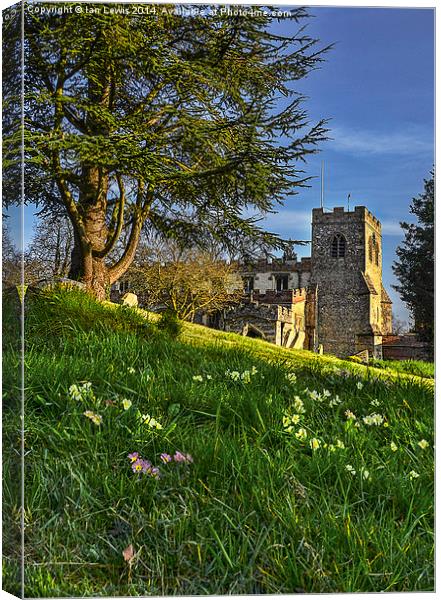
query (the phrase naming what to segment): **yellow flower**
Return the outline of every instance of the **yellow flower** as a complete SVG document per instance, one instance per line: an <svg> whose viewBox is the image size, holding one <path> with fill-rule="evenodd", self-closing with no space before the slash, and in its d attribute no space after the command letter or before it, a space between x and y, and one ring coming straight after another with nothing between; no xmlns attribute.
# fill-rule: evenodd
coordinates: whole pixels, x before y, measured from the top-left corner
<svg viewBox="0 0 441 600"><path fill-rule="evenodd" d="M294 414L291 418L291 422L295 424L299 423L300 419L300 415L296 414Z"/></svg>
<svg viewBox="0 0 441 600"><path fill-rule="evenodd" d="M290 417L287 415L286 414L283 418L283 425L284 427L288 427L288 426L290 422Z"/></svg>
<svg viewBox="0 0 441 600"><path fill-rule="evenodd" d="M336 447L342 449L346 448L345 447L344 443L341 440L337 439L336 442Z"/></svg>
<svg viewBox="0 0 441 600"><path fill-rule="evenodd" d="M419 476L419 475L416 471L412 470L409 474L409 477L412 479L418 478Z"/></svg>
<svg viewBox="0 0 441 600"><path fill-rule="evenodd" d="M298 439L305 440L307 437L307 432L304 428L300 428L296 433L295 435Z"/></svg>
<svg viewBox="0 0 441 600"><path fill-rule="evenodd" d="M398 449L397 445L392 441L390 445L390 447L392 452L396 452Z"/></svg>
<svg viewBox="0 0 441 600"><path fill-rule="evenodd" d="M317 438L312 438L310 441L310 448L311 446L312 450L316 450L320 447L321 443L320 440L316 439Z"/></svg>
<svg viewBox="0 0 441 600"><path fill-rule="evenodd" d="M124 410L128 410L132 405L132 404L131 400L124 398L122 401L122 403Z"/></svg>
<svg viewBox="0 0 441 600"><path fill-rule="evenodd" d="M424 439L422 439L422 440L418 442L418 447L419 445L422 449L426 449L429 445L429 443Z"/></svg>

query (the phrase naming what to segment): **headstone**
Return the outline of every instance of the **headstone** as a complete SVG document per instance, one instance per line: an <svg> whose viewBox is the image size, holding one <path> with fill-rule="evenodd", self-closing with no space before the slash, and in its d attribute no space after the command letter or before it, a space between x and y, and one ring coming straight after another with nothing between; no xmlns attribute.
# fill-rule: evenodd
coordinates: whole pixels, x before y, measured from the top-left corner
<svg viewBox="0 0 441 600"><path fill-rule="evenodd" d="M137 307L138 305L138 299L137 295L131 292L128 292L123 295L122 300L122 304L126 306L133 307Z"/></svg>

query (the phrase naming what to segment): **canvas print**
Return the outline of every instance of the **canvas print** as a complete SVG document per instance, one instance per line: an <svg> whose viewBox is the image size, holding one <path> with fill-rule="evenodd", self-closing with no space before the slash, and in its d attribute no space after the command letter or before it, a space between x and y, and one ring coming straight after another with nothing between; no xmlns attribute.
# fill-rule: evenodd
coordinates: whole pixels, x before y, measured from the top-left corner
<svg viewBox="0 0 441 600"><path fill-rule="evenodd" d="M109 597L434 591L434 61L434 8L389 7L28 1L3 9L3 590L18 597Z"/></svg>

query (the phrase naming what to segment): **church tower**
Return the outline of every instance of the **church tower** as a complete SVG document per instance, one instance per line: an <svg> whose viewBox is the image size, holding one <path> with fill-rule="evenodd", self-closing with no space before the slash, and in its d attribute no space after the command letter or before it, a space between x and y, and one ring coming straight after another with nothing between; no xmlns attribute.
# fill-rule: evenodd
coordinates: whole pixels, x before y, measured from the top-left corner
<svg viewBox="0 0 441 600"><path fill-rule="evenodd" d="M331 353L340 356L348 356L367 349L370 355L380 359L382 355L382 336L390 333L391 319L391 302L382 285L382 248L381 223L364 207L358 206L352 211L346 211L341 207L334 208L332 212L326 212L322 209L313 209L312 226L311 284L317 288L316 324L316 336L325 353Z"/></svg>

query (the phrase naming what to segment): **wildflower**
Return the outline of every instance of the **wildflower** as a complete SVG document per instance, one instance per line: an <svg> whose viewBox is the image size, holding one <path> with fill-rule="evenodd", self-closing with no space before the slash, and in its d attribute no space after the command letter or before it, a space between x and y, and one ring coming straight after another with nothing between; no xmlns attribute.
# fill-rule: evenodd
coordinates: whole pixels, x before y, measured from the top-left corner
<svg viewBox="0 0 441 600"><path fill-rule="evenodd" d="M143 464L142 460L138 458L132 464L132 471L136 473L141 473L143 470Z"/></svg>
<svg viewBox="0 0 441 600"><path fill-rule="evenodd" d="M363 383L360 381L358 381L356 385L357 389L359 390L363 389Z"/></svg>
<svg viewBox="0 0 441 600"><path fill-rule="evenodd" d="M162 453L160 456L160 458L165 464L171 462L173 460L171 456L170 455L166 453Z"/></svg>
<svg viewBox="0 0 441 600"><path fill-rule="evenodd" d="M195 381L202 382L203 380L203 379L202 375L195 375L192 377L193 381Z"/></svg>
<svg viewBox="0 0 441 600"><path fill-rule="evenodd" d="M295 383L297 380L296 374L292 372L286 375L286 379L291 383Z"/></svg>
<svg viewBox="0 0 441 600"><path fill-rule="evenodd" d="M345 447L344 443L341 440L337 439L336 442L336 447L340 449L344 449Z"/></svg>
<svg viewBox="0 0 441 600"><path fill-rule="evenodd" d="M124 398L122 401L122 403L124 410L128 410L132 405L132 401L128 399Z"/></svg>
<svg viewBox="0 0 441 600"><path fill-rule="evenodd" d="M392 452L396 452L398 449L397 444L396 446L395 442L391 441L390 446Z"/></svg>
<svg viewBox="0 0 441 600"><path fill-rule="evenodd" d="M193 460L192 456L188 454L184 454L179 451L176 451L173 457L173 461L180 463L191 463L194 461Z"/></svg>
<svg viewBox="0 0 441 600"><path fill-rule="evenodd" d="M345 411L345 415L348 420L356 420L356 416L353 412L348 409L348 410Z"/></svg>
<svg viewBox="0 0 441 600"><path fill-rule="evenodd" d="M323 390L322 394L324 398L328 398L331 397L331 392L329 390L325 389L326 390Z"/></svg>
<svg viewBox="0 0 441 600"><path fill-rule="evenodd" d="M429 443L424 439L423 439L418 442L418 446L422 448L422 449L426 449L429 445Z"/></svg>
<svg viewBox="0 0 441 600"><path fill-rule="evenodd" d="M87 418L88 418L96 425L100 425L102 422L102 416L96 414L89 410L88 410L83 413Z"/></svg>
<svg viewBox="0 0 441 600"><path fill-rule="evenodd" d="M374 413L363 418L363 422L368 425L373 425L378 426L382 424L384 420L384 417L376 413Z"/></svg>
<svg viewBox="0 0 441 600"><path fill-rule="evenodd" d="M374 399L369 403L373 406L377 407L381 404L380 403L378 399Z"/></svg>
<svg viewBox="0 0 441 600"><path fill-rule="evenodd" d="M340 399L338 395L335 396L335 397L330 400L329 405L330 407L337 406L340 404L341 404L342 400Z"/></svg>
<svg viewBox="0 0 441 600"><path fill-rule="evenodd" d="M138 452L134 452L130 454L129 453L128 458L132 461L130 462L134 462L139 458L139 454Z"/></svg>
<svg viewBox="0 0 441 600"><path fill-rule="evenodd" d="M317 438L312 438L310 441L310 446L312 450L316 450L320 447L321 443L320 440L316 439Z"/></svg>
<svg viewBox="0 0 441 600"><path fill-rule="evenodd" d="M212 376L210 375L208 375L206 376L207 380L212 380Z"/></svg>
<svg viewBox="0 0 441 600"><path fill-rule="evenodd" d="M420 476L416 471L412 470L409 474L409 478L411 479L415 479L419 477Z"/></svg>
<svg viewBox="0 0 441 600"><path fill-rule="evenodd" d="M245 383L250 383L251 379L250 371L246 370L241 374L241 380Z"/></svg>
<svg viewBox="0 0 441 600"><path fill-rule="evenodd" d="M303 402L299 397L300 396L295 396L294 401L294 406L295 410L299 413L305 413L304 403Z"/></svg>
<svg viewBox="0 0 441 600"><path fill-rule="evenodd" d="M364 480L365 479L370 479L370 474L368 470L366 469L362 469L361 473Z"/></svg>
<svg viewBox="0 0 441 600"><path fill-rule="evenodd" d="M348 464L347 464L345 468L349 472L353 475L357 474L356 473L356 472L352 465Z"/></svg>
<svg viewBox="0 0 441 600"><path fill-rule="evenodd" d="M251 369L251 375L253 375L257 374L258 371L256 367L253 365Z"/></svg>
<svg viewBox="0 0 441 600"><path fill-rule="evenodd" d="M336 451L336 447L332 444L331 443L328 447L330 452L334 452Z"/></svg>
<svg viewBox="0 0 441 600"><path fill-rule="evenodd" d="M227 370L225 373L226 376L230 379L234 381L238 381L240 378L240 373L237 371L233 371Z"/></svg>
<svg viewBox="0 0 441 600"><path fill-rule="evenodd" d="M141 415L141 420L152 429L159 429L157 430L163 429L163 426L155 419L148 414L145 414Z"/></svg>
<svg viewBox="0 0 441 600"><path fill-rule="evenodd" d="M153 466L148 469L147 474L154 478L160 478L160 473L159 468Z"/></svg>
<svg viewBox="0 0 441 600"><path fill-rule="evenodd" d="M303 428L301 428L296 432L295 437L301 440L305 440L307 437L307 431Z"/></svg>
<svg viewBox="0 0 441 600"><path fill-rule="evenodd" d="M80 401L88 397L93 396L92 390L92 386L91 382L85 382L79 386L76 384L72 384L69 388L68 392L72 400Z"/></svg>
<svg viewBox="0 0 441 600"><path fill-rule="evenodd" d="M129 367L127 370L129 374L134 374L136 372L134 368L133 367Z"/></svg>

